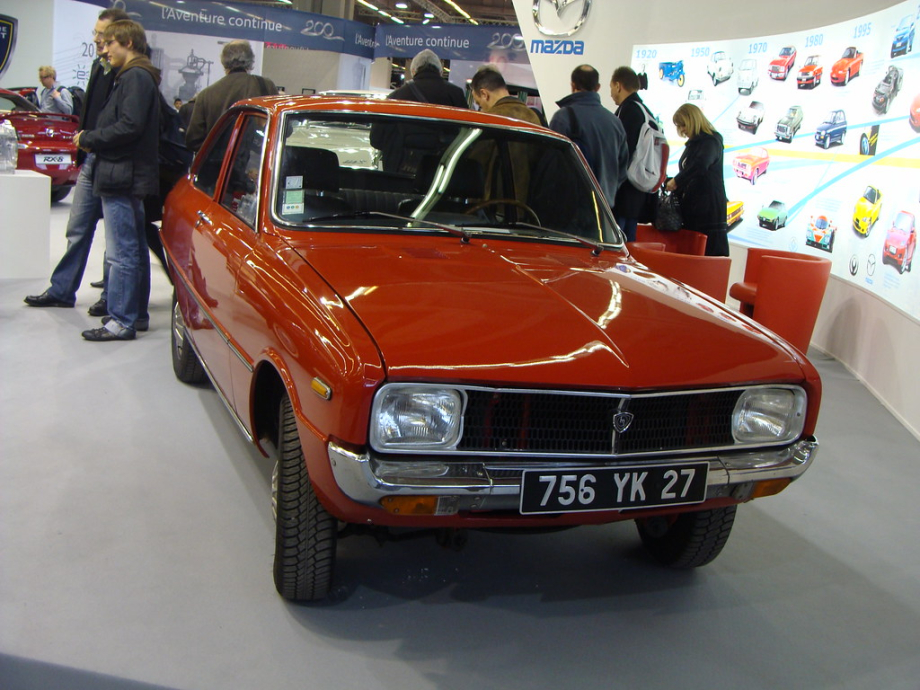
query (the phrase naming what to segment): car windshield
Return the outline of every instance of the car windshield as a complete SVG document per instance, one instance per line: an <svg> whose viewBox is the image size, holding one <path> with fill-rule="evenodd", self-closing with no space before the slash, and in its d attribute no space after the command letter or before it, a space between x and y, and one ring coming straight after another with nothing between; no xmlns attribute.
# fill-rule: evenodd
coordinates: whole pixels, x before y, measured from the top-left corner
<svg viewBox="0 0 920 690"><path fill-rule="evenodd" d="M821 230L828 228L828 221L825 217L821 216L817 218L815 224L815 228Z"/></svg>
<svg viewBox="0 0 920 690"><path fill-rule="evenodd" d="M0 94L0 112L35 111L39 109L25 99L12 94Z"/></svg>
<svg viewBox="0 0 920 690"><path fill-rule="evenodd" d="M843 55L843 58L852 58L856 56L856 49L852 47L846 49Z"/></svg>
<svg viewBox="0 0 920 690"><path fill-rule="evenodd" d="M784 47L780 52L780 56L790 56L794 52L794 48L790 47Z"/></svg>
<svg viewBox="0 0 920 690"><path fill-rule="evenodd" d="M869 202L874 204L878 200L877 191L876 189L870 186L866 190L864 194L864 198Z"/></svg>
<svg viewBox="0 0 920 690"><path fill-rule="evenodd" d="M893 224L893 229L902 233L908 233L912 226L913 216L904 212L899 212Z"/></svg>
<svg viewBox="0 0 920 690"><path fill-rule="evenodd" d="M910 26L912 22L910 15L903 17L898 26L897 29L899 31L907 30Z"/></svg>
<svg viewBox="0 0 920 690"><path fill-rule="evenodd" d="M810 56L806 62L805 67L813 67L818 66L819 56Z"/></svg>
<svg viewBox="0 0 920 690"><path fill-rule="evenodd" d="M340 229L344 226L408 231L431 230L537 237L572 235L584 241L621 244L623 240L601 191L595 186L571 143L554 137L515 129L432 119L398 117L352 113L318 114L314 112L286 114L274 188L273 211L277 221L293 227Z"/></svg>
<svg viewBox="0 0 920 690"><path fill-rule="evenodd" d="M746 59L742 61L740 69L742 71L752 71L756 70L756 61L752 59Z"/></svg>

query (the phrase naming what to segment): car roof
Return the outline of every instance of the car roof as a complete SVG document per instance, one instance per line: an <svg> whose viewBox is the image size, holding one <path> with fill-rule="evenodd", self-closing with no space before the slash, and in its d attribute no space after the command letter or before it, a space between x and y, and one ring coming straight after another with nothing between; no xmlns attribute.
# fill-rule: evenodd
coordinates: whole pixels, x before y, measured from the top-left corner
<svg viewBox="0 0 920 690"><path fill-rule="evenodd" d="M313 111L325 113L386 114L466 123L507 127L511 125L520 130L526 130L565 138L543 127L512 118L488 114L469 109L390 99L310 96L267 96L243 100L235 104L233 109L257 108L266 110L272 115L280 115L286 113L300 113Z"/></svg>

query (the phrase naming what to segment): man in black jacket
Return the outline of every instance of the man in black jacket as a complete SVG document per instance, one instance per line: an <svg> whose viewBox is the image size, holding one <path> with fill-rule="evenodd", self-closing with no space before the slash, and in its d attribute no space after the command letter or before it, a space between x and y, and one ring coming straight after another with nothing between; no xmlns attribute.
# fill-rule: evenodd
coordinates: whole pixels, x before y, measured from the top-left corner
<svg viewBox="0 0 920 690"><path fill-rule="evenodd" d="M440 142L437 133L422 125L378 123L371 128L370 143L382 152L384 171L416 174L423 159L439 149ZM410 65L411 79L388 95L388 99L405 100L464 108L468 107L463 89L445 80L442 75L442 63L433 51L426 49L415 55Z"/></svg>
<svg viewBox="0 0 920 690"><path fill-rule="evenodd" d="M624 125L629 162L635 154L642 125L646 122L646 115L655 120L637 93L640 87L639 77L630 67L621 66L614 71L610 86L611 96L618 107L615 114ZM657 194L644 192L635 188L627 178L618 190L613 208L616 221L626 236L627 241L635 241L638 221L646 218L654 207Z"/></svg>
<svg viewBox="0 0 920 690"><path fill-rule="evenodd" d="M66 232L67 249L52 273L50 287L42 294L25 297L26 304L33 307L59 307L72 308L75 304L77 291L81 283L92 245L96 225L102 217L101 199L93 193L92 176L94 157L78 150L77 157L82 166L72 197L71 209ZM94 129L99 115L113 87L116 72L102 56L104 52L103 39L104 30L113 22L130 18L125 11L118 9L106 9L99 14L93 33L97 56L93 63L86 91L85 105L82 113L77 113L81 118L80 127L84 130ZM104 299L90 307L89 313L94 316L103 316L107 313Z"/></svg>
<svg viewBox="0 0 920 690"><path fill-rule="evenodd" d="M93 173L93 192L101 198L106 230L107 260L111 266L107 280L109 317L104 318L102 327L83 331L83 338L96 342L135 339L138 319L149 297L150 267L145 237L143 197L158 194L159 180L158 154L159 132L159 72L146 56L147 48L146 37L142 26L130 20L115 21L104 30L104 45L110 64L118 70L112 92L98 118L96 129L82 130L75 135L74 142L78 147L96 155Z"/></svg>

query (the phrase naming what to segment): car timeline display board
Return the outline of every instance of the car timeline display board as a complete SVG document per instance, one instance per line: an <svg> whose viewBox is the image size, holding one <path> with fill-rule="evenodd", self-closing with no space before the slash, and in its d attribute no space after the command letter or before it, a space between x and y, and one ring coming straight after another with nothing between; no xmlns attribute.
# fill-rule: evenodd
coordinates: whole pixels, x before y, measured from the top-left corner
<svg viewBox="0 0 920 690"><path fill-rule="evenodd" d="M916 320L920 320L920 272L915 254L920 211L920 48L916 42L920 5L914 0L856 19L811 30L758 38L705 42L634 46L631 67L648 76L649 89L640 95L662 119L672 148L668 174L674 175L683 149L669 117L684 101L698 105L725 139L724 170L732 239L747 245L796 251L832 259L834 274L872 292Z"/></svg>

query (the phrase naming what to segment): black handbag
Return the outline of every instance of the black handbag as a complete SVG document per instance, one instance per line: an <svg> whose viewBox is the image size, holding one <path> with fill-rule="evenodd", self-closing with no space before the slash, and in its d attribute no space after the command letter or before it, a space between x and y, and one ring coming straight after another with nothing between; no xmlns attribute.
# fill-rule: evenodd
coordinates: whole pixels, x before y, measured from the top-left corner
<svg viewBox="0 0 920 690"><path fill-rule="evenodd" d="M679 201L677 195L662 188L658 197L654 223L655 228L662 231L675 232L679 230L683 227L683 221Z"/></svg>

